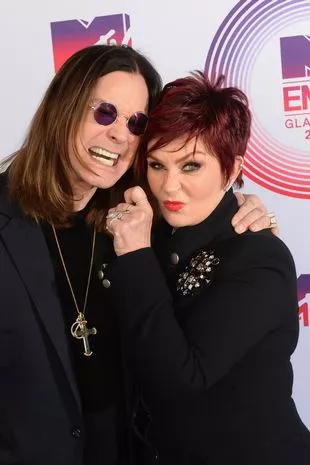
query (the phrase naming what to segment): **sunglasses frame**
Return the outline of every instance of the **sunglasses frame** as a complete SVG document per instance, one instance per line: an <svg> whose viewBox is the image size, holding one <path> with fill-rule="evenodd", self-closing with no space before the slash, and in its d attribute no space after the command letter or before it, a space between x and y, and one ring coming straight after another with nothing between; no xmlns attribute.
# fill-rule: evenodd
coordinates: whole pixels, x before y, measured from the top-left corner
<svg viewBox="0 0 310 465"><path fill-rule="evenodd" d="M135 112L131 115L128 118L128 116L124 114L119 112L117 108L113 103L106 101L99 101L89 106L93 111L93 115L96 122L98 124L102 126L109 126L117 121L119 117L122 117L126 119L126 125L130 133L135 136L142 136L144 133L146 129L148 122L148 116L146 113L142 112ZM100 107L100 106L104 104L106 104L115 109L115 118L111 123L105 124L98 122L96 118L96 112ZM132 126L133 125L129 122L133 119L131 118L136 118L140 116L141 115L146 118L145 128L144 128L143 132L139 133L136 133L131 130Z"/></svg>

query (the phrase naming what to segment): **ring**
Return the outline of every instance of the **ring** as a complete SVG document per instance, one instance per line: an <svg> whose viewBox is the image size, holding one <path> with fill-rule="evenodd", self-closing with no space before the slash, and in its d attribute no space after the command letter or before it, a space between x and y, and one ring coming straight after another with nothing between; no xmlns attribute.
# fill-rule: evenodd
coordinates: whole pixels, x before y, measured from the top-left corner
<svg viewBox="0 0 310 465"><path fill-rule="evenodd" d="M111 219L109 220L116 219L121 219L121 217L125 214L131 213L129 208L123 211L117 211L117 210L108 214L106 217L106 219Z"/></svg>
<svg viewBox="0 0 310 465"><path fill-rule="evenodd" d="M130 213L130 209L128 207L126 210L120 211L115 210L114 212L109 213L106 217L106 219L111 219L109 220L115 219L119 219L124 215L122 214L126 214Z"/></svg>
<svg viewBox="0 0 310 465"><path fill-rule="evenodd" d="M266 228L271 229L278 227L277 226L277 221L274 213L269 213L265 216L269 217L270 221L270 223L268 227Z"/></svg>

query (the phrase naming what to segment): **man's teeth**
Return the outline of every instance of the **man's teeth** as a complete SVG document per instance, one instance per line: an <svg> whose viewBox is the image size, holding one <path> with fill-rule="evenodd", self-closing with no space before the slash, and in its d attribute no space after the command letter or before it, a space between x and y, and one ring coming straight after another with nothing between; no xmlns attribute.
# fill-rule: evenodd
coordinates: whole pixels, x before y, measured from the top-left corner
<svg viewBox="0 0 310 465"><path fill-rule="evenodd" d="M109 159L95 156L93 154L93 158L94 158L100 162L102 164L106 166L112 166L116 163L115 162L113 159Z"/></svg>
<svg viewBox="0 0 310 465"><path fill-rule="evenodd" d="M110 152L100 147L92 147L89 149L91 154L95 159L99 161L104 165L108 166L112 166L115 165L119 157L119 154Z"/></svg>
<svg viewBox="0 0 310 465"><path fill-rule="evenodd" d="M97 154L100 156L106 157L108 158L117 159L119 156L119 154L115 153L113 153L104 149L100 147L91 147L90 151Z"/></svg>

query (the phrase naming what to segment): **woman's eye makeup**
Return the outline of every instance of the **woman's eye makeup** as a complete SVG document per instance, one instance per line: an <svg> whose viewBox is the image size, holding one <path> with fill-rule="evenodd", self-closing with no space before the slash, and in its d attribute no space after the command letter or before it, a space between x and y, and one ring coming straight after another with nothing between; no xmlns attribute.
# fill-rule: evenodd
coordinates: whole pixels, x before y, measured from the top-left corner
<svg viewBox="0 0 310 465"><path fill-rule="evenodd" d="M201 165L200 163L194 162L188 162L184 164L182 169L184 170L182 171L195 171L200 169Z"/></svg>
<svg viewBox="0 0 310 465"><path fill-rule="evenodd" d="M184 172L190 172L199 170L201 167L201 163L200 163L193 161L192 161L184 163L181 167L181 170ZM165 166L159 162L154 160L149 160L147 163L147 165L151 168L155 170L158 170L165 169Z"/></svg>
<svg viewBox="0 0 310 465"><path fill-rule="evenodd" d="M163 168L163 165L158 162L154 161L148 161L147 163L149 167L150 167L155 170L158 170Z"/></svg>

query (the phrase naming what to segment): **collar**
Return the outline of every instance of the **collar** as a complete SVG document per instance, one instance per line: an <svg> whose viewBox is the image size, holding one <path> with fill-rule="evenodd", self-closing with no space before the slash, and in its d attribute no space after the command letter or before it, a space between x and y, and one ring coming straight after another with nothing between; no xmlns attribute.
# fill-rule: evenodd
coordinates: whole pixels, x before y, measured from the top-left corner
<svg viewBox="0 0 310 465"><path fill-rule="evenodd" d="M194 254L203 249L213 247L213 244L229 237L236 235L231 224L231 219L238 209L237 200L231 188L224 196L218 205L206 219L197 225L179 228L174 232L172 227L164 220L160 220L155 232L154 248L161 264L165 270L170 267L176 265L186 264Z"/></svg>

